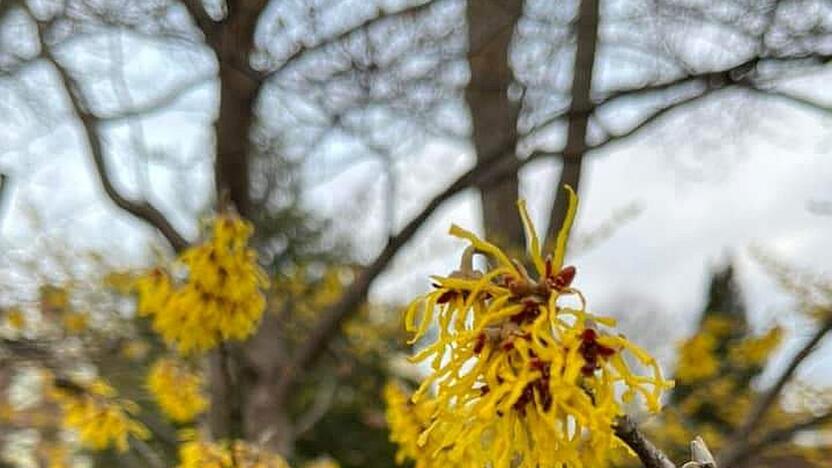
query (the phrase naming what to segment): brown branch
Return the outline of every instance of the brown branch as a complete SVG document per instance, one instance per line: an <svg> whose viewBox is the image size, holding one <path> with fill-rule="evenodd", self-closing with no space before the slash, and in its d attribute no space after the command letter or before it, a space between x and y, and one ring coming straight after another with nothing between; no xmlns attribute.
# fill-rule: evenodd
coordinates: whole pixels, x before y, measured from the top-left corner
<svg viewBox="0 0 832 468"><path fill-rule="evenodd" d="M603 106L610 105L628 99L651 96L664 92L682 89L692 85L700 85L713 90L727 87L733 85L738 85L759 91L764 91L760 84L753 81L753 74L760 64L777 64L806 62L816 65L824 65L832 62L832 55L817 54L815 55L774 58L755 57L726 69L714 71L683 75L667 81L648 83L635 88L621 89L608 92L593 99L593 105L585 113L592 113ZM563 118L573 119L573 113L571 111L555 115L538 124L525 135L528 135L540 130ZM784 95L781 97L801 99L791 95ZM810 101L804 100L804 104L815 105ZM822 106L823 111L828 109Z"/></svg>
<svg viewBox="0 0 832 468"><path fill-rule="evenodd" d="M30 339L14 339L2 338L0 341L0 347L14 356L16 362L25 361L29 360L34 362L43 363L49 363L53 357L47 346L43 342Z"/></svg>
<svg viewBox="0 0 832 468"><path fill-rule="evenodd" d="M747 451L750 436L754 430L759 427L764 417L773 404L777 401L784 387L791 379L800 365L814 350L823 339L832 329L832 320L827 320L805 344L791 360L772 387L758 397L741 425L732 435L729 442L719 455L719 466L730 467L734 465L742 454Z"/></svg>
<svg viewBox="0 0 832 468"><path fill-rule="evenodd" d="M523 13L523 1L502 2L490 1L467 2L466 13L468 28L468 46L467 59L471 76L463 92L471 117L471 140L478 165L485 158L516 158L514 145L517 141L517 120L520 109L520 102L509 98L507 91L515 80L514 72L508 60L515 28ZM513 207L519 192L518 174L508 174L502 181L478 185L484 234L504 247L521 249L525 242L522 222L518 216L505 216L506 207ZM506 149L498 154L493 150L499 146Z"/></svg>
<svg viewBox="0 0 832 468"><path fill-rule="evenodd" d="M614 430L617 437L636 453L644 467L649 468L676 468L676 465L641 432L634 421L627 416L621 416L616 419Z"/></svg>
<svg viewBox="0 0 832 468"><path fill-rule="evenodd" d="M41 46L41 56L53 65L66 91L73 109L82 124L83 131L93 158L99 180L106 194L118 207L153 226L167 239L176 252L180 252L188 246L188 242L159 210L147 201L143 200L133 200L122 195L112 182L107 166L104 150L97 128L96 118L86 110L80 95L80 89L75 81L54 56L50 46L43 40L44 24L35 17L24 3L20 4L37 24Z"/></svg>
<svg viewBox="0 0 832 468"><path fill-rule="evenodd" d="M724 87L733 84L748 84L753 83L754 75L761 65L780 65L805 62L814 65L825 65L832 62L832 54L809 54L790 57L770 57L756 56L728 68L706 72L684 75L671 80L630 89L619 90L608 93L596 100L596 106L607 104L621 99L642 96L658 92L670 90L677 87L697 82L703 83L712 88Z"/></svg>
<svg viewBox="0 0 832 468"><path fill-rule="evenodd" d="M777 444L789 441L796 434L802 431L810 430L832 421L832 410L825 413L794 424L790 426L771 431L752 443L746 444L743 448L736 456L733 466L738 468L746 465L753 459L753 455L757 454L770 447Z"/></svg>
<svg viewBox="0 0 832 468"><path fill-rule="evenodd" d="M261 14L268 0L247 0L227 3L228 12L225 18L214 26L214 34L208 37L207 43L216 56L219 76L219 113L214 124L216 139L215 143L214 178L215 192L219 200L227 196L240 215L247 218L252 218L250 202L250 169L251 145L250 136L255 118L255 109L263 81L253 69L249 60L250 54L255 51L255 34Z"/></svg>
<svg viewBox="0 0 832 468"><path fill-rule="evenodd" d="M209 39L214 35L215 22L207 13L203 5L202 0L182 0L182 3L194 21L196 25L206 38Z"/></svg>
<svg viewBox="0 0 832 468"><path fill-rule="evenodd" d="M692 94L681 99L665 104L654 112L629 129L621 133L610 135L599 143L589 149L594 149L605 145L608 143L625 139L637 133L663 117L674 110L680 107L702 99L712 93L716 89L712 88L708 88L703 91L696 94Z"/></svg>

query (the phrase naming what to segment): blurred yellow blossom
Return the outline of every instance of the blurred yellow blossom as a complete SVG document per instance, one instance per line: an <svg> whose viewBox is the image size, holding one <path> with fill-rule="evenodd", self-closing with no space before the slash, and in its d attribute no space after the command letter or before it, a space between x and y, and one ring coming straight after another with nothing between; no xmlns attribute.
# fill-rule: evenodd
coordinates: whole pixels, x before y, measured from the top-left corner
<svg viewBox="0 0 832 468"><path fill-rule="evenodd" d="M194 431L183 431L183 440L179 448L180 468L219 468L232 467L233 464L230 452L225 448L215 444L197 438Z"/></svg>
<svg viewBox="0 0 832 468"><path fill-rule="evenodd" d="M0 400L0 422L7 423L11 422L15 414L14 408L8 401L4 400Z"/></svg>
<svg viewBox="0 0 832 468"><path fill-rule="evenodd" d="M582 293L571 286L576 268L563 265L568 234L577 208L577 196L568 188L570 203L566 221L559 232L552 255L544 257L539 240L522 201L518 205L528 239L530 260L537 276L530 275L522 263L510 259L502 250L455 225L449 233L470 243L462 257L459 270L446 277L433 277L434 290L415 300L405 312L405 328L413 334L411 344L424 337L435 320L438 324L437 337L411 359L415 362L428 362L432 371L406 404L393 386L386 391L391 439L400 443L400 458L414 458L418 466L470 466L475 467L604 466L611 450L624 444L613 433L615 418L623 413L622 405L640 394L650 411L659 411L661 393L673 384L663 379L656 360L622 336L603 330L614 325L614 320L588 313ZM626 352L651 371L651 376L635 375L623 357ZM486 272L473 270L473 254L483 254L491 261ZM579 308L559 304L560 298L576 298Z"/></svg>
<svg viewBox="0 0 832 468"><path fill-rule="evenodd" d="M70 333L75 334L81 333L87 329L88 325L88 314L84 312L78 312L66 311L62 317L62 324L64 329Z"/></svg>
<svg viewBox="0 0 832 468"><path fill-rule="evenodd" d="M180 423L190 422L198 415L206 410L209 403L202 391L203 380L199 375L186 368L184 363L171 358L163 358L156 361L151 368L147 378L147 387L155 399L164 414L175 422Z"/></svg>
<svg viewBox="0 0 832 468"><path fill-rule="evenodd" d="M70 386L63 384L53 384L51 394L52 398L58 403L63 413L63 426L78 433L81 443L88 448L95 450L103 450L112 446L121 452L128 450L128 438L148 439L151 435L145 426L132 417L139 411L137 405L130 401L117 398L117 392L103 380L95 380L86 385L74 384Z"/></svg>
<svg viewBox="0 0 832 468"><path fill-rule="evenodd" d="M103 285L121 294L129 295L132 291L136 280L135 274L127 271L114 271L106 274L103 279Z"/></svg>
<svg viewBox="0 0 832 468"><path fill-rule="evenodd" d="M183 252L178 259L178 264L186 270L187 277L181 281L174 281L170 272L160 268L155 269L138 280L136 285L139 301L138 311L142 315L151 316L154 330L160 334L166 342L184 354L205 352L225 340L243 340L253 333L262 315L266 302L260 290L268 286L268 279L258 265L255 252L246 245L252 232L251 225L238 217L230 215L220 215L214 220L212 234L206 241Z"/></svg>
<svg viewBox="0 0 832 468"><path fill-rule="evenodd" d="M316 280L311 279L308 268L301 266L297 266L291 271L281 276L280 281L276 282L271 303L273 304L278 314L291 307L292 315L303 321L317 318L321 310L331 305L339 299L344 289L344 281L341 277L345 269L335 267L329 268Z"/></svg>
<svg viewBox="0 0 832 468"><path fill-rule="evenodd" d="M706 379L715 375L719 368L719 362L714 353L717 343L716 339L712 334L702 333L694 336L688 339L680 346L679 353L679 360L677 365L676 376L678 379L691 382Z"/></svg>
<svg viewBox="0 0 832 468"><path fill-rule="evenodd" d="M61 312L69 307L69 293L66 288L52 285L45 285L40 287L39 291L40 295L40 303L41 309L45 314Z"/></svg>
<svg viewBox="0 0 832 468"><path fill-rule="evenodd" d="M388 423L391 441L397 445L395 460L397 464L403 464L407 459L415 461L415 468L426 468L436 466L459 467L465 464L457 460L450 460L448 456L449 452L442 449L443 439L445 435L442 427L426 433L432 424L436 408L436 402L431 399L424 399L417 402L413 402L398 382L389 382L385 387L383 392L386 408L386 418ZM425 456L428 452L432 456Z"/></svg>
<svg viewBox="0 0 832 468"><path fill-rule="evenodd" d="M18 308L14 308L6 311L5 316L5 320L7 325L14 330L21 330L25 327L26 321L23 312Z"/></svg>
<svg viewBox="0 0 832 468"><path fill-rule="evenodd" d="M179 448L180 468L288 468L289 466L281 456L267 452L263 449L241 441L236 441L232 444L211 442L203 439L193 430L181 431L182 442Z"/></svg>
<svg viewBox="0 0 832 468"><path fill-rule="evenodd" d="M390 382L385 386L383 394L386 406L386 416L390 430L391 441L397 444L396 463L401 465L407 458L416 460L417 468L425 464L420 462L419 457L420 446L418 442L421 434L428 426L434 409L425 404L416 405L409 400L409 396L400 387L398 383Z"/></svg>
<svg viewBox="0 0 832 468"><path fill-rule="evenodd" d="M780 345L783 335L783 330L779 327L772 327L765 335L746 339L729 348L729 356L732 361L739 363L745 363L755 365L761 365L765 363L772 351Z"/></svg>

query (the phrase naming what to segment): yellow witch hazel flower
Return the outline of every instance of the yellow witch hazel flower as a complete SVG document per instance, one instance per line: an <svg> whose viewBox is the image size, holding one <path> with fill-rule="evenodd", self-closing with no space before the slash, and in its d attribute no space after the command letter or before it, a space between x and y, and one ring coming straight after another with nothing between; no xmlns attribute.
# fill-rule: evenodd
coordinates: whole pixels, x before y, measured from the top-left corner
<svg viewBox="0 0 832 468"><path fill-rule="evenodd" d="M226 443L218 443L207 441L201 438L195 430L186 430L181 432L182 442L179 448L180 463L179 468L290 468L283 458L278 455L270 453L260 448L241 441L236 441L232 444Z"/></svg>
<svg viewBox="0 0 832 468"><path fill-rule="evenodd" d="M256 253L246 245L252 232L251 225L237 216L223 213L214 220L212 236L205 242L190 248L180 255L178 263L185 268L187 275L183 281L175 281L170 272L157 268L137 281L136 288L139 298L138 313L144 316L152 316L154 328L168 344L173 345L183 354L208 351L224 340L243 340L253 333L261 318L265 305L265 300L260 290L268 286L267 277L257 264Z"/></svg>
<svg viewBox="0 0 832 468"><path fill-rule="evenodd" d="M445 277L433 277L434 290L416 299L405 312L406 329L414 333L410 344L425 336L435 318L438 323L438 337L410 359L430 364L431 372L408 401L400 390L389 386L386 392L392 439L400 444L399 459L412 458L419 467L457 466L506 468L518 467L605 466L610 450L624 444L614 435L615 418L623 413L622 405L640 394L651 411L659 411L662 391L673 385L664 379L654 358L622 336L603 330L614 325L613 319L587 313L583 295L571 285L577 270L563 265L567 239L577 208L577 197L568 186L569 210L551 255L545 257L523 201L517 203L527 233L533 277L520 261L512 260L498 247L455 225L451 227L450 233L471 243L463 255L460 269ZM650 376L634 374L625 360L625 352L652 371ZM486 255L489 265L485 272L472 269L473 254ZM561 297L576 297L579 309L561 304Z"/></svg>
<svg viewBox="0 0 832 468"><path fill-rule="evenodd" d="M198 415L206 410L209 403L202 391L203 380L201 376L191 371L180 361L170 358L163 358L156 361L151 368L147 378L147 387L155 399L165 416L177 423L186 423L191 421Z"/></svg>
<svg viewBox="0 0 832 468"><path fill-rule="evenodd" d="M103 450L113 446L120 452L128 450L128 439L132 437L143 440L151 437L148 429L132 417L138 412L138 407L134 402L117 398L117 392L103 380L95 380L87 385L73 385L69 387L54 385L51 394L63 412L63 427L77 432L83 446L93 450Z"/></svg>

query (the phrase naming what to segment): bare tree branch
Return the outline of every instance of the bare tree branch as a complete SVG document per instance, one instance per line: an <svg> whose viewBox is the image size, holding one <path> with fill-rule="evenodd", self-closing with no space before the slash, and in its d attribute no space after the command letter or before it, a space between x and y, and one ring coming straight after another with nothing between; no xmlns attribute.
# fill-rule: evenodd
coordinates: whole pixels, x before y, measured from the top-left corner
<svg viewBox="0 0 832 468"><path fill-rule="evenodd" d="M758 428L764 417L773 404L777 401L785 386L789 382L800 365L814 351L817 346L832 329L832 320L826 320L815 333L792 358L775 383L765 392L760 395L755 401L743 422L732 435L729 442L719 455L719 466L732 467L746 450L750 442L750 437L754 429Z"/></svg>
<svg viewBox="0 0 832 468"><path fill-rule="evenodd" d="M638 456L644 467L649 468L676 468L676 466L664 453L648 440L644 434L639 429L634 421L626 415L618 417L614 428L616 436L627 444Z"/></svg>
<svg viewBox="0 0 832 468"><path fill-rule="evenodd" d="M214 184L218 200L226 196L241 215L248 218L252 216L250 202L250 158L251 144L250 137L255 116L255 107L263 82L250 65L249 56L255 49L255 34L261 14L268 0L247 0L227 3L228 12L223 21L215 26L215 34L209 38L208 44L216 56L218 62L219 84L219 114L214 124L216 140L216 151L214 163Z"/></svg>
<svg viewBox="0 0 832 468"><path fill-rule="evenodd" d="M780 443L787 442L796 434L800 432L813 429L832 421L832 410L786 427L771 431L752 443L745 445L742 451L737 454L733 466L739 468L746 465L753 460L753 455L761 452L765 449Z"/></svg>
<svg viewBox="0 0 832 468"><path fill-rule="evenodd" d="M828 64L832 61L832 54L811 54L791 57L764 57L756 56L726 69L685 75L666 81L633 88L614 91L595 99L596 107L624 98L638 97L672 89L679 86L695 82L701 82L712 88L724 87L733 84L752 84L761 66L783 66L789 64L805 63L812 66L820 66Z"/></svg>
<svg viewBox="0 0 832 468"><path fill-rule="evenodd" d="M629 129L621 133L608 135L605 139L590 148L592 149L604 146L608 143L625 139L637 133L676 109L683 106L699 100L711 94L716 89L710 88L706 88L705 90L668 103L665 103L654 112Z"/></svg>
<svg viewBox="0 0 832 468"><path fill-rule="evenodd" d="M579 188L583 159L588 146L586 141L589 117L594 107L591 98L591 91L598 36L599 12L599 0L581 0L578 15L576 45L571 92L571 100L567 130L567 138L563 152L561 173L555 191L555 198L549 215L544 242L548 247L554 240L553 235L562 224L566 216L568 203L567 193L559 188L568 185L577 192Z"/></svg>
<svg viewBox="0 0 832 468"><path fill-rule="evenodd" d="M757 91L792 99L796 102L822 110L827 111L830 107L815 103L807 99L774 91L755 81L754 73L760 65L777 65L781 66L790 63L806 63L816 67L832 63L832 54L816 54L814 55L775 58L755 57L739 64L726 69L685 75L666 81L645 84L638 87L611 91L593 98L593 104L586 113L596 112L599 108L633 98L648 97L698 84L711 89L724 88L733 85L739 85ZM568 112L555 115L538 124L534 128L527 132L528 135L543 129L561 119L566 118L573 119L572 110Z"/></svg>
<svg viewBox="0 0 832 468"><path fill-rule="evenodd" d="M201 0L182 0L183 4L201 32L205 35L206 39L210 39L214 34L214 28L215 24L212 18L207 13Z"/></svg>
<svg viewBox="0 0 832 468"><path fill-rule="evenodd" d="M188 246L188 242L157 208L145 200L132 200L122 195L112 182L107 166L104 150L97 128L97 123L95 117L87 111L80 95L80 90L77 84L67 71L54 56L50 46L44 41L43 36L44 23L38 20L28 8L24 1L20 4L37 24L41 47L41 56L53 65L66 91L73 109L81 123L96 168L97 174L106 194L118 207L155 227L168 241L176 252L182 251Z"/></svg>

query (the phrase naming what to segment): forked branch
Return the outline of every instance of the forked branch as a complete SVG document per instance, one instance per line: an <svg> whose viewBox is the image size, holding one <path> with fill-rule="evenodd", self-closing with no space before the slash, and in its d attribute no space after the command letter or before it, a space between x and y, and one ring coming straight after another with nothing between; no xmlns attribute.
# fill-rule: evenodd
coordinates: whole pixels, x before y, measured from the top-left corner
<svg viewBox="0 0 832 468"><path fill-rule="evenodd" d="M719 455L719 462L720 466L730 467L735 465L745 456L749 454L750 437L754 429L758 427L769 410L779 398L786 384L791 380L800 364L815 350L817 346L832 329L832 319L827 319L791 360L773 385L756 399L751 409L743 422L731 437L729 444Z"/></svg>
<svg viewBox="0 0 832 468"><path fill-rule="evenodd" d="M176 252L182 251L188 246L188 242L171 223L161 211L146 200L133 200L123 195L113 184L108 168L100 135L97 128L97 118L87 110L78 85L66 69L54 56L51 47L43 38L45 23L37 19L32 13L25 2L18 3L37 24L41 48L41 57L53 65L67 93L73 110L80 122L91 153L98 177L106 194L118 207L155 227L167 240Z"/></svg>

